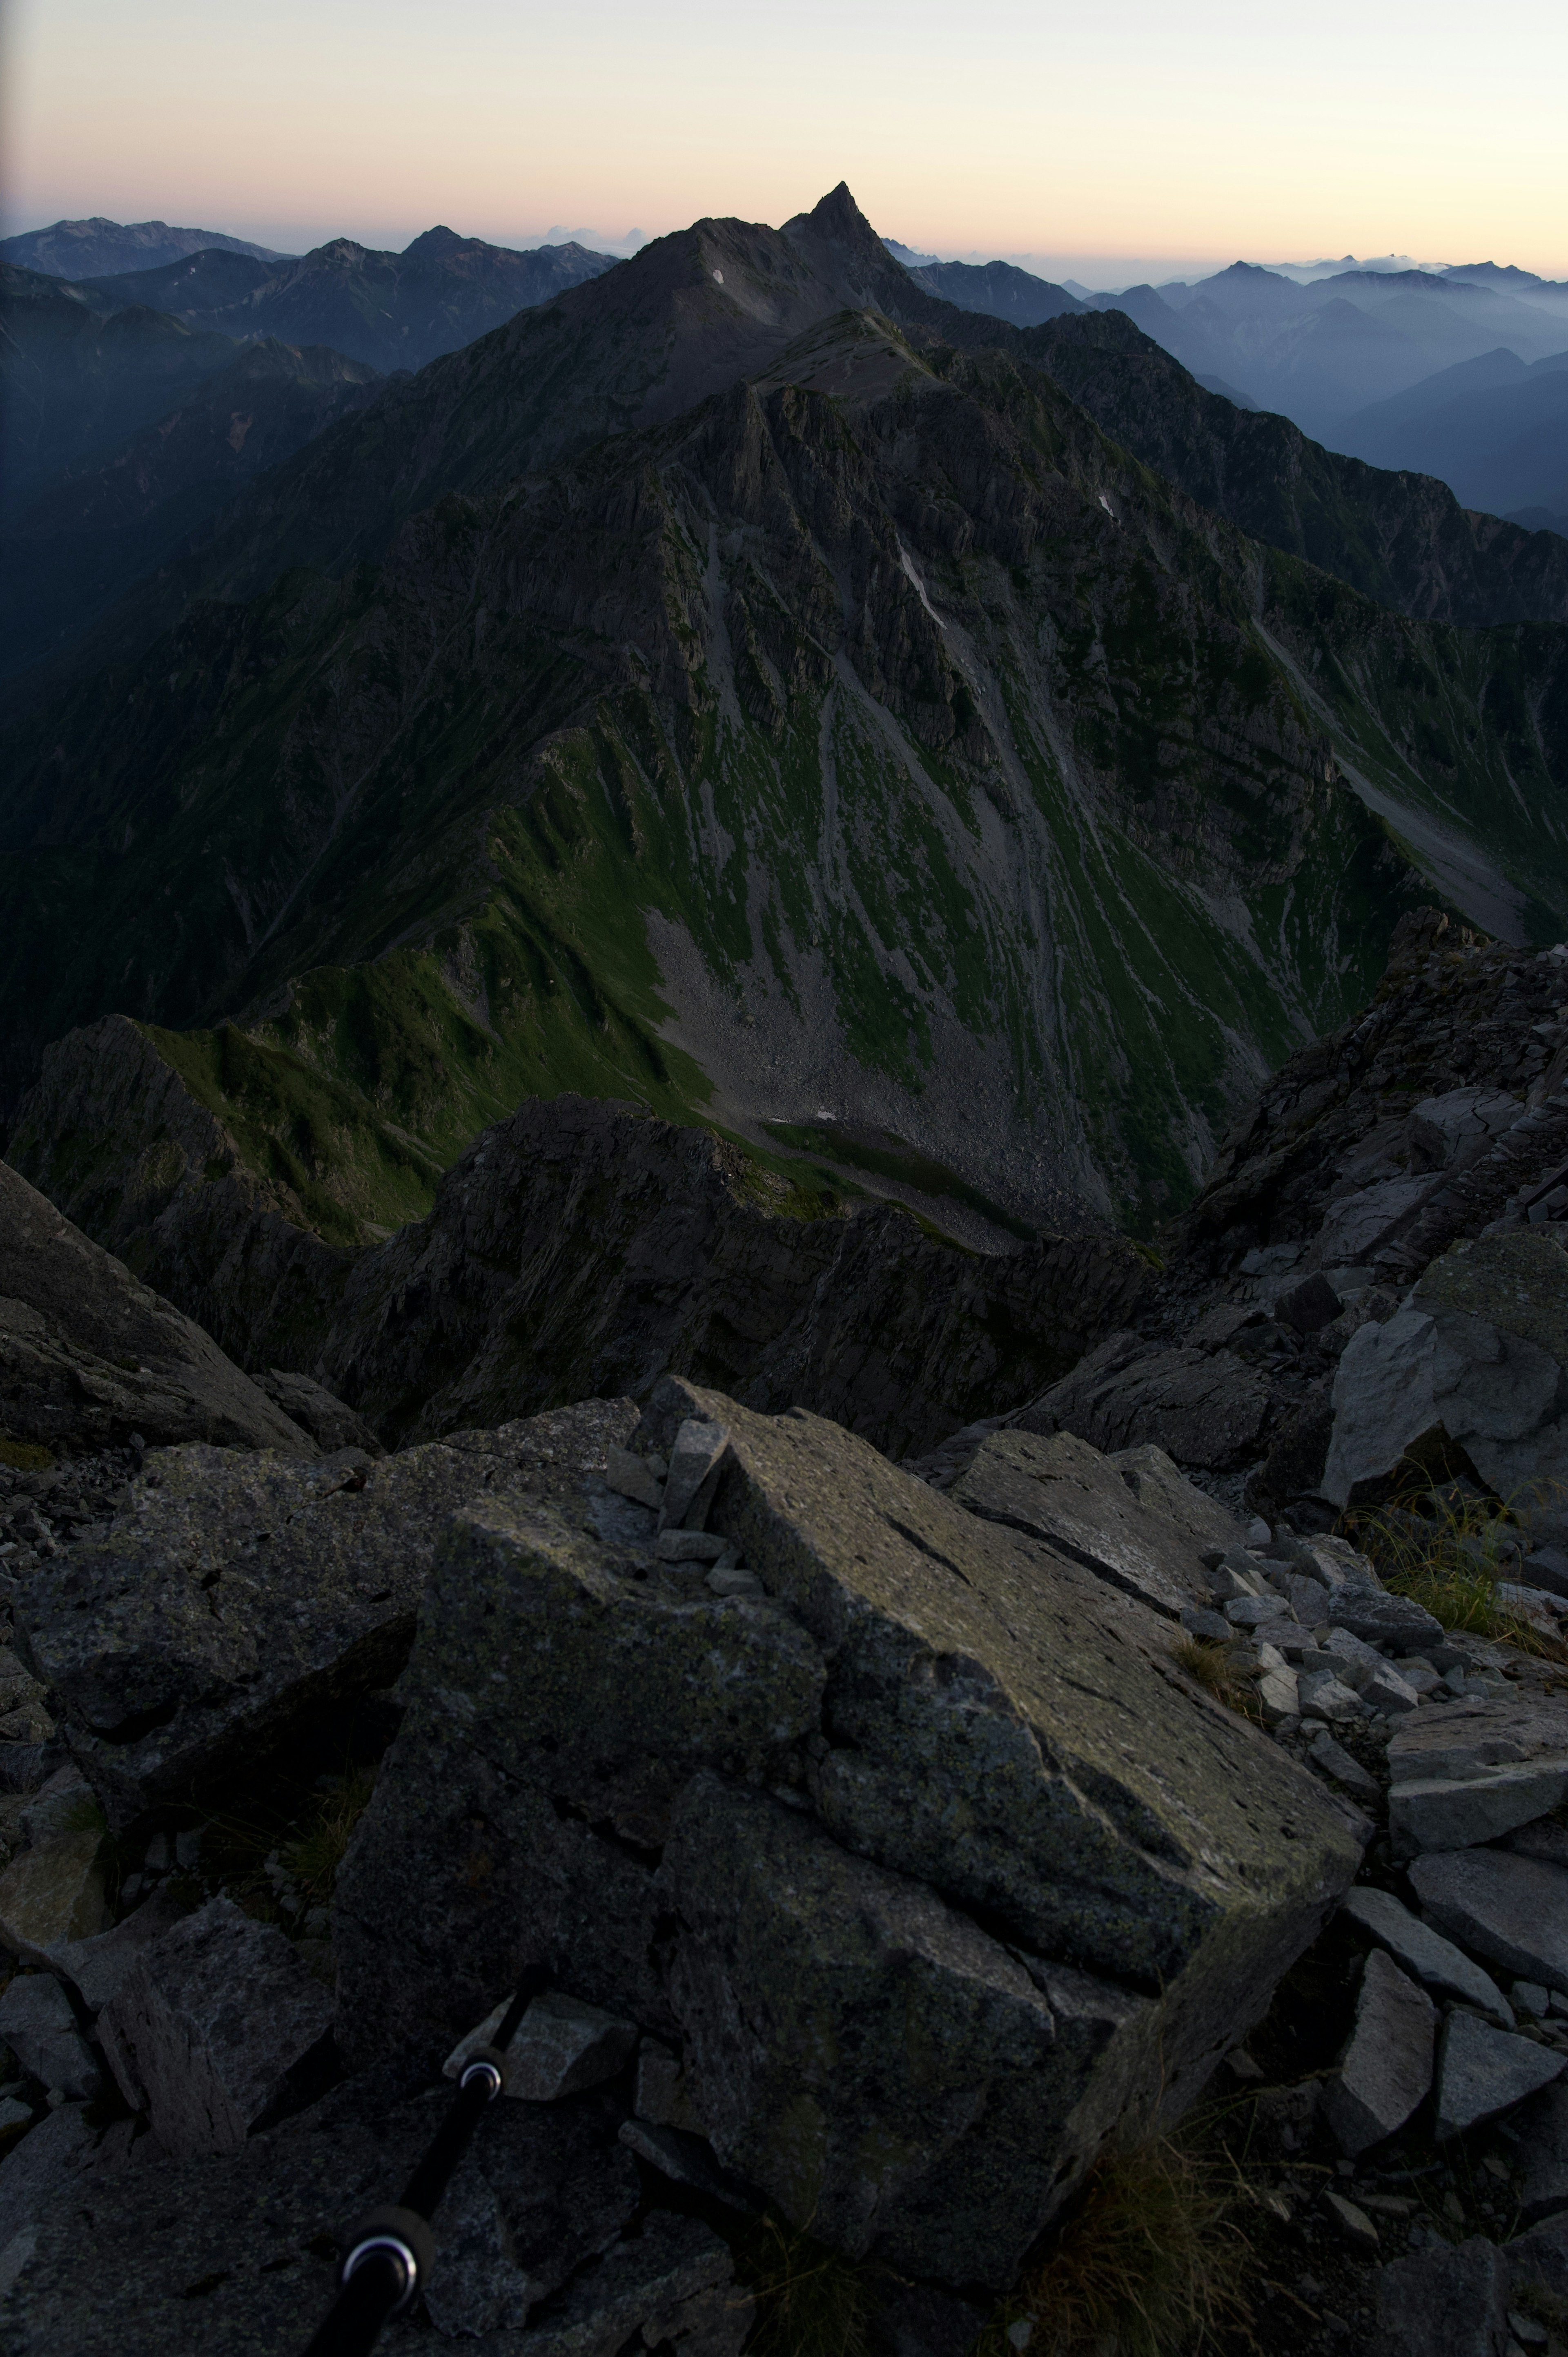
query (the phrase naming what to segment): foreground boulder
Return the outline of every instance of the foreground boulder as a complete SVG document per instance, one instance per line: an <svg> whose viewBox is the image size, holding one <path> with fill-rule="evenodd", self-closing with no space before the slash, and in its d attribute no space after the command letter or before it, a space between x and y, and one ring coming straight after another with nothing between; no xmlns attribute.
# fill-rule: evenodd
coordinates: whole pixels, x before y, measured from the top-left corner
<svg viewBox="0 0 1568 2357"><path fill-rule="evenodd" d="M1112 2131L1180 2114L1251 2023L1355 1871L1361 1846L1344 1811L1264 1738L1187 1684L1172 1663L1170 1624L1041 1537L980 1518L803 1411L771 1419L667 1378L639 1427L643 1469L614 1469L624 1492L658 1479L693 1426L719 1427L724 1453L680 1526L627 1496L622 1536L599 1535L589 1499L521 1509L505 1500L459 1517L438 1553L405 1685L411 1706L338 1884L338 2041L351 2063L402 2045L435 2061L535 1962L579 1998L635 2023L680 2058L684 2114L729 2170L826 2240L939 2284L1003 2286Z"/></svg>
<svg viewBox="0 0 1568 2357"><path fill-rule="evenodd" d="M316 1442L230 1361L209 1336L77 1229L9 1166L0 1162L0 1422L14 1437L72 1455L126 1443L134 1433L157 1445L194 1441L313 1457Z"/></svg>
<svg viewBox="0 0 1568 2357"><path fill-rule="evenodd" d="M13 1608L22 1658L54 1695L67 1738L113 1823L122 1824L155 1802L184 1799L242 1769L248 1776L295 1733L390 1684L403 1665L439 1529L455 1510L504 1499L522 1507L568 1486L574 1499L637 1419L630 1404L590 1403L527 1423L413 1449L376 1463L358 1450L308 1462L271 1451L241 1453L197 1446L154 1453L106 1535L46 1559L20 1577ZM621 1505L599 1482L598 1510L613 1523Z"/></svg>

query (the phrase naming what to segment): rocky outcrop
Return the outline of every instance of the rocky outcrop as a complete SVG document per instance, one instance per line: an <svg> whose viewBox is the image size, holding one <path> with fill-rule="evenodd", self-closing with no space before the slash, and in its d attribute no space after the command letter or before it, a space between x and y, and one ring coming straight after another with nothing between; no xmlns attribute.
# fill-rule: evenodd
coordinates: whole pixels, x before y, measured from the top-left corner
<svg viewBox="0 0 1568 2357"><path fill-rule="evenodd" d="M629 1108L568 1097L528 1102L478 1139L443 1181L431 1214L361 1256L320 1347L317 1372L383 1430L412 1438L537 1410L560 1400L622 1392L643 1397L665 1370L692 1375L767 1411L800 1403L862 1433L890 1453L929 1447L978 1411L1027 1396L1044 1368L1066 1365L1140 1298L1148 1266L1129 1243L1106 1231L1047 1240L1005 1255L977 1255L929 1238L903 1210L886 1205L824 1218L711 1132L676 1129Z"/></svg>
<svg viewBox="0 0 1568 2357"><path fill-rule="evenodd" d="M439 1528L455 1510L494 1501L525 1505L568 1484L574 1498L636 1421L630 1404L589 1403L553 1417L405 1451L378 1463L353 1450L305 1464L274 1452L244 1454L196 1446L153 1454L105 1534L45 1558L17 1578L13 1609L21 1656L53 1696L74 1751L115 1821L258 1769L266 1757L394 1680L405 1660ZM601 1484L599 1511L614 1523L617 1506Z"/></svg>
<svg viewBox="0 0 1568 2357"><path fill-rule="evenodd" d="M729 2169L831 2243L947 2285L1004 2284L1116 2121L1179 2114L1319 1921L1360 1855L1348 1820L1272 1745L1185 1683L1170 1663L1168 1624L1046 1539L944 1499L836 1426L798 1411L773 1419L671 1378L651 1400L638 1441L656 1479L692 1426L718 1427L720 1457L682 1524L628 1497L624 1534L596 1536L585 1511L491 1509L459 1516L436 1561L405 1686L410 1707L338 1885L338 2040L352 2061L391 2039L438 2053L531 1962L681 2051L687 2116Z"/></svg>
<svg viewBox="0 0 1568 2357"><path fill-rule="evenodd" d="M0 1164L0 1422L13 1437L71 1457L129 1441L133 1434L157 1444L195 1441L313 1456L317 1444L231 1363L206 1332L131 1275L123 1265L81 1232L8 1165Z"/></svg>

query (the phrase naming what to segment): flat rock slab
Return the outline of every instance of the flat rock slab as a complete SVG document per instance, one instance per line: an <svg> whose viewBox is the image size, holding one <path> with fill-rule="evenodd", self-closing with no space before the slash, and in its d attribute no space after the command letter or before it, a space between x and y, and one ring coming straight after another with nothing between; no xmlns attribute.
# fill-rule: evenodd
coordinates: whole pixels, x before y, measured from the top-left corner
<svg viewBox="0 0 1568 2357"><path fill-rule="evenodd" d="M1383 1950L1375 1950L1367 1959L1359 1993L1355 2025L1336 2077L1327 2083L1323 2101L1326 2116L1343 2150L1354 2158L1402 2127L1425 2098L1432 2083L1437 2010L1422 1987L1404 1975Z"/></svg>
<svg viewBox="0 0 1568 2357"><path fill-rule="evenodd" d="M134 2110L146 2111L162 2147L175 2155L231 2150L283 2110L299 2107L319 2086L332 2020L332 1998L277 1928L252 1921L227 1899L216 1899L142 1949L98 2021L99 2036L122 2092Z"/></svg>
<svg viewBox="0 0 1568 2357"><path fill-rule="evenodd" d="M90 2012L96 2015L113 1996L145 1946L181 1921L188 1911L160 1889L115 1925L91 1937L60 1943L48 1949L48 1964L73 1986Z"/></svg>
<svg viewBox="0 0 1568 2357"><path fill-rule="evenodd" d="M1437 2136L1441 2141L1497 2118L1554 2082L1568 2065L1568 2058L1549 2048L1498 2029L1464 2010L1451 2012L1444 2028L1438 2060Z"/></svg>
<svg viewBox="0 0 1568 2357"><path fill-rule="evenodd" d="M1409 1880L1429 1920L1476 1953L1523 1978L1543 1982L1550 1987L1568 1988L1568 1869L1533 1858L1485 1848L1417 1857L1408 1868Z"/></svg>
<svg viewBox="0 0 1568 2357"><path fill-rule="evenodd" d="M1560 2078L1530 2100L1510 2123L1523 2164L1524 2177L1520 2198L1520 2214L1530 2225L1568 2209L1568 2086Z"/></svg>
<svg viewBox="0 0 1568 2357"><path fill-rule="evenodd" d="M444 2115L451 2097L446 2086L408 2101L387 2101L350 2082L300 2116L227 2154L176 2158L134 2147L128 2166L91 2169L93 2131L81 2126L39 2199L18 2204L33 2231L0 2298L0 2343L10 2357L268 2357L303 2346L332 2301L336 2260L348 2227L403 2183ZM438 2219L432 2294L447 2301L448 2330L473 2335L481 2318L507 2319L505 2347L530 2348L510 2334L585 2263L609 2252L639 2200L634 2163L616 2143L617 2109L592 2094L544 2112L498 2104L487 2115ZM0 2167L0 2230L6 2224L6 2174L68 2115L54 2115ZM412 2328L394 2324L381 2345L392 2350L416 2345Z"/></svg>
<svg viewBox="0 0 1568 2357"><path fill-rule="evenodd" d="M1043 1541L963 1510L840 1428L800 1412L769 1419L687 1383L662 1383L639 1437L662 1456L689 1417L723 1429L728 1452L706 1516L755 1577L755 1592L726 1598L594 1531L580 1505L459 1516L437 1555L403 1689L408 1711L337 1883L338 2040L351 2060L406 2040L435 2062L531 1964L678 2053L693 2116L724 2164L833 2244L948 2285L1004 2284L1116 2123L1190 2102L1323 1920L1361 1854L1339 1805L1263 1736L1181 1679L1166 1624Z"/></svg>
<svg viewBox="0 0 1568 2357"><path fill-rule="evenodd" d="M1390 1739L1390 1829L1396 1857L1408 1857L1425 1850L1455 1850L1496 1840L1556 1809L1568 1794L1568 1702L1528 1689L1495 1701L1472 1700L1424 1709L1400 1726Z"/></svg>
<svg viewBox="0 0 1568 2357"><path fill-rule="evenodd" d="M1207 1604L1210 1588L1197 1539L1155 1509L1155 1485L1145 1480L1143 1498L1136 1497L1109 1458L1069 1432L1045 1437L1004 1429L985 1438L967 1471L947 1492L955 1504L1044 1541L1103 1580L1175 1620L1185 1608Z"/></svg>
<svg viewBox="0 0 1568 2357"><path fill-rule="evenodd" d="M1382 1943L1392 1955L1429 1987L1478 2007L1510 2030L1514 2026L1513 2009L1494 1981L1461 1950L1412 1913L1392 1893L1359 1885L1345 1894L1340 1911Z"/></svg>
<svg viewBox="0 0 1568 2357"><path fill-rule="evenodd" d="M629 1404L591 1402L482 1435L456 1435L374 1463L190 1447L155 1454L102 1543L81 1543L32 1571L14 1608L24 1658L54 1694L69 1740L114 1824L253 1767L301 1725L394 1679L404 1661L438 1533L455 1510L505 1498L524 1505L602 1467L607 1447L628 1435L636 1417ZM605 1507L642 1515L599 1485Z"/></svg>
<svg viewBox="0 0 1568 2357"><path fill-rule="evenodd" d="M0 1163L0 1423L20 1437L73 1454L126 1443L134 1431L156 1446L191 1441L314 1456L316 1443L236 1367L201 1329L131 1275L124 1264L82 1234L7 1164Z"/></svg>

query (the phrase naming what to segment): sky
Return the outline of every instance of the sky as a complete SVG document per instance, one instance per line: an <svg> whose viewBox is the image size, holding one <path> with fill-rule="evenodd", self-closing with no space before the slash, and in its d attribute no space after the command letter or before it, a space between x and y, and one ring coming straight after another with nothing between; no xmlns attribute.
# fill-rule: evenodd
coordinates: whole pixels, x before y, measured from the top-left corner
<svg viewBox="0 0 1568 2357"><path fill-rule="evenodd" d="M1567 11L1559 0L1520 0L1480 24L1467 0L1326 0L1307 14L1242 0L797 0L762 9L728 0L274 0L251 10L182 0L8 0L0 67L0 202L8 231L88 214L217 229L295 252L335 233L392 248L435 222L510 244L531 244L554 224L657 234L709 213L781 222L843 178L881 232L940 254L1026 256L1093 284L1189 274L1230 262L1406 252L1434 262L1492 259L1568 277Z"/></svg>

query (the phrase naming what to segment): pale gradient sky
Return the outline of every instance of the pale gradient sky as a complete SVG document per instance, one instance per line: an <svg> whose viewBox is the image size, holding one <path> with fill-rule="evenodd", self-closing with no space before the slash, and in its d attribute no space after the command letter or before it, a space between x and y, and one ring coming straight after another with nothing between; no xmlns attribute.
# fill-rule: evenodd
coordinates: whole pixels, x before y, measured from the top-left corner
<svg viewBox="0 0 1568 2357"><path fill-rule="evenodd" d="M6 227L94 213L217 228L295 251L333 232L395 247L434 222L516 244L561 221L658 233L707 212L780 221L844 178L879 230L926 250L1028 253L1091 276L1094 257L1136 256L1150 267L1399 251L1435 261L1496 260L1568 277L1568 12L1560 0L1514 0L1495 14L1451 0L1336 0L1289 11L1253 0L1124 0L1069 8L1054 0L802 0L762 9L718 0L540 7L495 0L274 0L245 9L199 0L9 0L4 83Z"/></svg>

